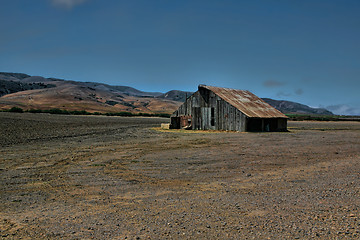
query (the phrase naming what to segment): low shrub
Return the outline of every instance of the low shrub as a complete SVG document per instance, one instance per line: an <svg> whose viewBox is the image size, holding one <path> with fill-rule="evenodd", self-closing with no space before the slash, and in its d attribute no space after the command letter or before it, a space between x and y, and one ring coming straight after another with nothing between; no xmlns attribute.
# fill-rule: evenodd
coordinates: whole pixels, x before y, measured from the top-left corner
<svg viewBox="0 0 360 240"><path fill-rule="evenodd" d="M43 111L39 109L31 109L26 112L35 113L42 113Z"/></svg>
<svg viewBox="0 0 360 240"><path fill-rule="evenodd" d="M62 110L57 108L53 108L55 109L45 110L44 112L52 114L68 114L70 113L66 110Z"/></svg>
<svg viewBox="0 0 360 240"><path fill-rule="evenodd" d="M13 107L7 111L10 112L23 113L24 112L22 108L16 107Z"/></svg>
<svg viewBox="0 0 360 240"><path fill-rule="evenodd" d="M84 110L78 111L74 110L76 111L70 111L69 114L74 115L89 115L92 114Z"/></svg>
<svg viewBox="0 0 360 240"><path fill-rule="evenodd" d="M134 114L130 112L118 112L116 113L107 113L104 115L111 116L134 116Z"/></svg>
<svg viewBox="0 0 360 240"><path fill-rule="evenodd" d="M171 114L163 113L159 113L161 114L155 114L159 117L168 118L170 118Z"/></svg>

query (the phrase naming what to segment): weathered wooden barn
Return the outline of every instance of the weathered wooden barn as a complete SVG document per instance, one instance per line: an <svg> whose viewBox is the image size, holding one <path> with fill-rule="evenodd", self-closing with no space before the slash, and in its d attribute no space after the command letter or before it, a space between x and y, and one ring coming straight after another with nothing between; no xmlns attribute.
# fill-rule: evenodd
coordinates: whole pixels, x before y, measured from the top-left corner
<svg viewBox="0 0 360 240"><path fill-rule="evenodd" d="M287 117L279 111L274 108L255 95L248 91L216 87L203 85L199 85L198 91L186 99L186 101L172 114L170 128L175 129L185 128L197 130L220 130L241 131L239 132L250 131L260 132L263 131L287 131Z"/></svg>

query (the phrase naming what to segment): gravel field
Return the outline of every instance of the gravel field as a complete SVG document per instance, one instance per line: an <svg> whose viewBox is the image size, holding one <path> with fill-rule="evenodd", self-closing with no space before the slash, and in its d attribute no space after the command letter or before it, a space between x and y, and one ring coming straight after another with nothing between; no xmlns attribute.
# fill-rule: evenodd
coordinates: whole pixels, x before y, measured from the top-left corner
<svg viewBox="0 0 360 240"><path fill-rule="evenodd" d="M163 131L155 127L170 119L93 116L75 116L0 112L0 237L4 239L312 239L360 239L360 122L289 122L289 133L253 133L186 131Z"/></svg>

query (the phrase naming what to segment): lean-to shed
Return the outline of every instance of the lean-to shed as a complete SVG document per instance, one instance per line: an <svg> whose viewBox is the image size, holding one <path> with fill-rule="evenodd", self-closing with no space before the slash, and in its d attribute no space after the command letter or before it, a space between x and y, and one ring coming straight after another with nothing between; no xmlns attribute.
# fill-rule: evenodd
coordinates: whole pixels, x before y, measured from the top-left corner
<svg viewBox="0 0 360 240"><path fill-rule="evenodd" d="M287 131L287 116L271 106L255 95L248 91L202 85L198 85L198 91L186 99L186 101L172 114L170 128L174 129L185 128L197 130L212 130L249 131Z"/></svg>

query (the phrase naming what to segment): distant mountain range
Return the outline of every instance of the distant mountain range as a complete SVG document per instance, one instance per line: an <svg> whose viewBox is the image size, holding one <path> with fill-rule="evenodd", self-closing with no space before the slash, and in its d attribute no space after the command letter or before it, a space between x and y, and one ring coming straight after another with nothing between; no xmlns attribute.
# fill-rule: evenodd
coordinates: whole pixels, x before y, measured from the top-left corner
<svg viewBox="0 0 360 240"><path fill-rule="evenodd" d="M275 100L268 98L261 98L267 103L280 111L284 113L303 114L327 115L332 115L334 114L330 111L326 109L322 108L313 108L306 105L294 102L282 100Z"/></svg>
<svg viewBox="0 0 360 240"><path fill-rule="evenodd" d="M85 110L91 112L118 112L122 111L150 113L171 113L179 107L192 92L186 92L178 90L172 90L166 93L156 92L146 92L127 86L113 86L101 83L91 82L83 82L59 79L55 78L46 78L38 76L32 76L21 73L14 73L0 72L0 109L7 109L13 107L20 107L24 109L46 109L57 108L69 110ZM267 98L263 98L267 103L284 113L311 114L321 114L332 115L332 113L326 109L314 108L298 103L282 100L275 100Z"/></svg>

